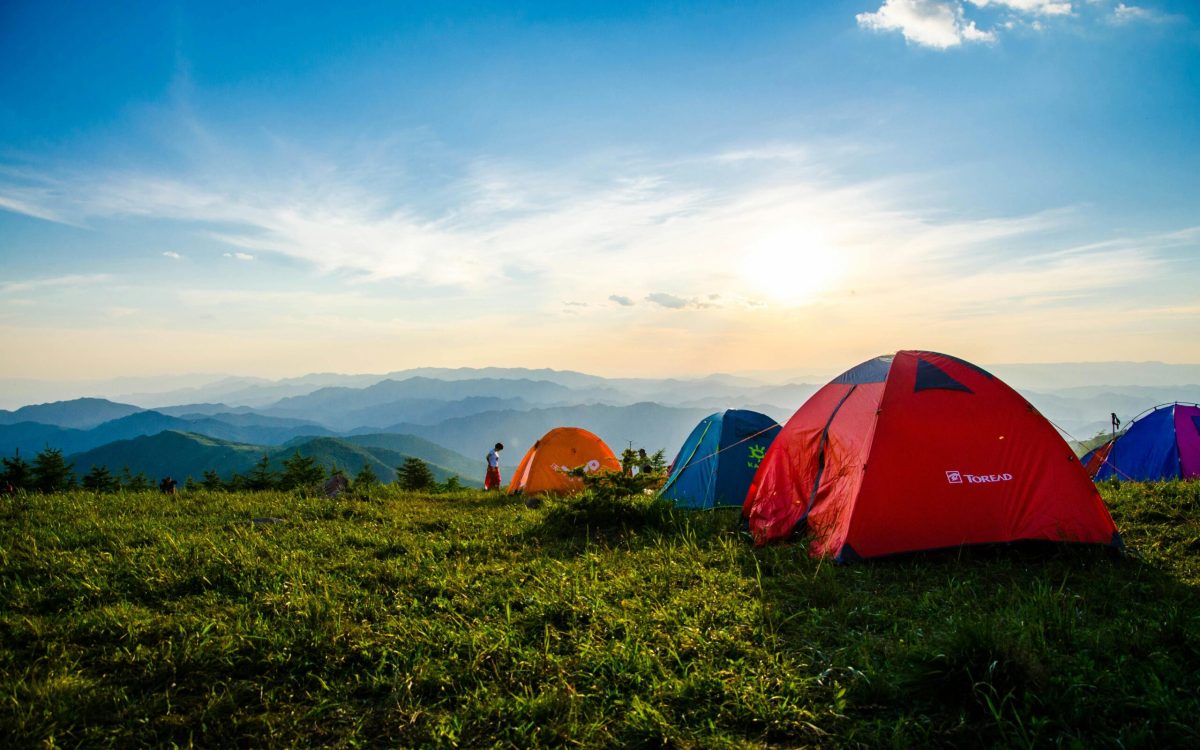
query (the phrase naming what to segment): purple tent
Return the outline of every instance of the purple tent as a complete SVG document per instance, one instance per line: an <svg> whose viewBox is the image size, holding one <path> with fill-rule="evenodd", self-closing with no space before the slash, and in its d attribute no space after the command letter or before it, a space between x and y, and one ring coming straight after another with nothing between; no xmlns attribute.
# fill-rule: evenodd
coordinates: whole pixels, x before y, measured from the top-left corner
<svg viewBox="0 0 1200 750"><path fill-rule="evenodd" d="M1100 480L1115 478L1119 480L1149 481L1200 477L1200 406L1194 404L1174 403L1160 406L1136 418L1122 435L1089 453L1081 461L1091 470L1095 465L1094 478Z"/></svg>

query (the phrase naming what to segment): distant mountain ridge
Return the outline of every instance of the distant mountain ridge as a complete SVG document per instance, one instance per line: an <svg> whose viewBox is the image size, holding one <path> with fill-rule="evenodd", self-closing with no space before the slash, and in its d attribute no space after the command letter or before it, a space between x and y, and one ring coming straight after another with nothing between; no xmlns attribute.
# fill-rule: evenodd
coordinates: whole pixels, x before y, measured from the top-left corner
<svg viewBox="0 0 1200 750"><path fill-rule="evenodd" d="M200 434L222 440L259 444L276 445L300 436L322 436L335 434L326 427L313 423L255 414L241 414L202 416L195 418L172 417L156 411L139 411L106 422L87 430L64 428L30 422L0 425L0 455L11 455L15 449L30 455L48 447L57 448L68 454L88 450L114 441L155 434L167 430Z"/></svg>
<svg viewBox="0 0 1200 750"><path fill-rule="evenodd" d="M1171 387L1200 385L1200 364L1178 364L1158 362L1142 362L1110 361L1109 362L1067 363L1000 364L985 367L1017 389L1054 390L1079 387L1102 386L1119 392L1126 387Z"/></svg>
<svg viewBox="0 0 1200 750"><path fill-rule="evenodd" d="M653 403L643 403L624 406L588 405L516 411L487 412L448 420L436 425L403 423L390 426L387 432L417 435L462 454L484 456L496 441L506 445L505 461L514 466L525 451L549 430L561 426L581 427L596 434L618 453L629 444L653 451L662 448L669 454L668 460L700 419L710 414L712 410L669 407Z"/></svg>
<svg viewBox="0 0 1200 750"><path fill-rule="evenodd" d="M378 408L406 405L418 414L407 415L405 419L420 419L419 414L437 410L439 403L462 402L468 399L500 399L537 405L589 402L620 397L618 393L604 389L575 390L551 382L520 379L488 379L441 381L423 377L413 377L402 380L387 380L362 388L332 387L322 388L304 396L288 397L261 409L261 413L279 416L300 416L343 429L351 429L361 426L379 426L378 418Z"/></svg>
<svg viewBox="0 0 1200 750"><path fill-rule="evenodd" d="M25 422L30 422L70 429L88 429L109 421L143 411L141 407L120 403L98 398L81 398L71 400L24 406L13 411L0 410L0 425L7 425Z"/></svg>

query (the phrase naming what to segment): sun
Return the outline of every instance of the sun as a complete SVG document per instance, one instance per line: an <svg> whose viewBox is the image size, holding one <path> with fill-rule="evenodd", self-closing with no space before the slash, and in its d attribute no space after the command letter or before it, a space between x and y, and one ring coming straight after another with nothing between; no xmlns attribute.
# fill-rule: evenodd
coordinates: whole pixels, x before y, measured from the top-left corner
<svg viewBox="0 0 1200 750"><path fill-rule="evenodd" d="M748 246L740 268L742 276L754 290L781 304L799 304L812 301L832 288L843 269L836 250L817 233L809 230L793 228L771 234Z"/></svg>

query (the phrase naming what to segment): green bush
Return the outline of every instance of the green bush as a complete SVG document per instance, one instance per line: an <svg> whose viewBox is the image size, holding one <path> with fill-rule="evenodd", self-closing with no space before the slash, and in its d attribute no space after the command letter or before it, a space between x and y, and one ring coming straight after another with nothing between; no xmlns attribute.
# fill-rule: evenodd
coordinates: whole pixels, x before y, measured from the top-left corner
<svg viewBox="0 0 1200 750"><path fill-rule="evenodd" d="M652 496L621 494L599 488L594 488L566 498L548 500L541 524L542 531L558 537L592 536L609 534L622 531L665 528L670 522L673 512L671 505Z"/></svg>

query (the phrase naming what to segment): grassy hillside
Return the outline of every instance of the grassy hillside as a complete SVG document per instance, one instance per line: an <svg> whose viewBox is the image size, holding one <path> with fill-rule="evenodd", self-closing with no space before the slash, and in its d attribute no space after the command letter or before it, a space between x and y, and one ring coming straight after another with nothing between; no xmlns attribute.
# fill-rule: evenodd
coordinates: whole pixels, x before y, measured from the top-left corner
<svg viewBox="0 0 1200 750"><path fill-rule="evenodd" d="M387 433L389 434L371 434L351 436L343 438L346 442L376 450L387 450L395 453L420 457L430 465L458 475L465 479L476 479L484 473L485 461L483 456L475 460L414 435Z"/></svg>
<svg viewBox="0 0 1200 750"><path fill-rule="evenodd" d="M351 439L320 437L298 438L280 447L265 446L232 442L190 433L165 431L158 434L115 442L68 457L79 474L85 473L94 465L104 465L115 471L127 466L134 472L141 471L154 478L171 475L179 479L189 476L199 478L207 470L212 470L227 481L234 473L245 474L264 454L269 457L274 470L279 471L285 459L297 452L314 458L328 470L335 466L352 475L368 464L383 482L392 482L395 477L395 469L410 455L427 461L437 481L443 481L451 475L459 475L462 483L468 486L481 486L477 463L422 439L403 435L378 436L380 440L372 442L369 436Z"/></svg>
<svg viewBox="0 0 1200 750"><path fill-rule="evenodd" d="M825 747L933 746L1196 747L1200 739L1200 482L1103 488L1133 554L1116 560L1097 550L959 552L907 557L842 567L808 559L797 546L752 549L727 515L670 516L640 500L606 507L556 502L534 511L504 496L470 493L438 497L385 493L368 502L301 499L278 493L91 496L81 493L0 501L0 737L6 746L534 746ZM268 515L283 523L252 523Z"/></svg>
<svg viewBox="0 0 1200 750"><path fill-rule="evenodd" d="M227 480L233 473L243 473L249 470L266 450L260 446L236 443L196 434L173 431L165 431L157 434L112 442L94 449L68 456L78 474L85 474L93 466L106 466L115 473L123 467L129 467L133 473L142 472L155 479L169 475L182 479L188 476L199 477L207 470L213 470Z"/></svg>
<svg viewBox="0 0 1200 750"><path fill-rule="evenodd" d="M336 465L352 476L360 470L364 464L369 465L381 481L388 483L395 481L396 470L408 456L414 456L426 461L436 480L442 482L452 475L458 475L462 484L475 487L481 487L480 471L472 464L473 471L467 470L468 460L450 451L417 438L407 441L399 440L394 443L401 449L394 449L377 445L366 445L339 438L315 438L295 441L270 453L273 463L281 466L284 459L296 452L315 458L320 465L330 468ZM431 459L430 455L458 466L462 471L446 466ZM399 439L412 436L393 436Z"/></svg>

